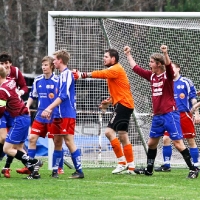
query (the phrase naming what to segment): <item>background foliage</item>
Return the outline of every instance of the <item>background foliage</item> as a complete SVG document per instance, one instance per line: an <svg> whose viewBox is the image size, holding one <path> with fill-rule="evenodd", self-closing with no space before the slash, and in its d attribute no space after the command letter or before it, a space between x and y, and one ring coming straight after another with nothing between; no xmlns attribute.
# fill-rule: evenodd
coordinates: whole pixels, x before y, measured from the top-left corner
<svg viewBox="0 0 200 200"><path fill-rule="evenodd" d="M0 9L0 25L1 29L0 34L0 52L5 51L9 52L13 58L13 64L19 67L22 72L27 73L41 73L41 58L47 54L48 28L48 11L119 11L188 11L200 11L200 4L199 0L100 0L30 0L1 0Z"/></svg>

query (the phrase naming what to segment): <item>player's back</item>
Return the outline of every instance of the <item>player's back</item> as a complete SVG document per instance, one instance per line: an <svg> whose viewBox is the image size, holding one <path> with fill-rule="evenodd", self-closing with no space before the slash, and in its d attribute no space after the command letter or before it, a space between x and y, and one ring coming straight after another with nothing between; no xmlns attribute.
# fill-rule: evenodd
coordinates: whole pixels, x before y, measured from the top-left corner
<svg viewBox="0 0 200 200"><path fill-rule="evenodd" d="M16 87L16 82L13 80L7 80L1 85L0 90L0 99L6 101L6 111L10 113L11 117L14 117L25 114L28 114L28 110L24 103L18 94L18 89Z"/></svg>

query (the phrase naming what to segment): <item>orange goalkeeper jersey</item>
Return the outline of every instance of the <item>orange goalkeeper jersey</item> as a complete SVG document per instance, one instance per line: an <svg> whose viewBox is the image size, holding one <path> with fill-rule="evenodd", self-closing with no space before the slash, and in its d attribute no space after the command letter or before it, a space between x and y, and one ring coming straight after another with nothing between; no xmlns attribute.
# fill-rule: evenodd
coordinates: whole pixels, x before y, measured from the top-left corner
<svg viewBox="0 0 200 200"><path fill-rule="evenodd" d="M92 78L108 79L107 80L108 88L110 95L112 99L112 104L115 105L116 103L120 103L125 106L132 109L134 108L134 101L132 95L128 78L124 69L119 63L116 64L106 69L92 72Z"/></svg>

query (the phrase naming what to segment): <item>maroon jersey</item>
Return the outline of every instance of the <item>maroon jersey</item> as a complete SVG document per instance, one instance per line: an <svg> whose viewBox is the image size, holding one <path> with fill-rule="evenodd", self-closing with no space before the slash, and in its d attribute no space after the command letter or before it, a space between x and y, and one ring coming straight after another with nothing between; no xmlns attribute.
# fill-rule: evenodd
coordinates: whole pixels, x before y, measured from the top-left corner
<svg viewBox="0 0 200 200"><path fill-rule="evenodd" d="M149 81L151 83L152 97L153 109L154 115L158 115L163 114L176 110L176 104L174 98L174 84L173 80L174 76L174 72L172 67L171 64L167 66L166 67L166 71L159 75L157 75L151 71L150 70L146 70L142 68L137 65L132 69L135 73Z"/></svg>
<svg viewBox="0 0 200 200"><path fill-rule="evenodd" d="M12 116L10 117L16 117L21 115L28 114L28 109L25 105L21 98L20 97L17 92L18 90L16 87L16 82L13 80L6 80L0 87L0 100L1 104L0 109L0 117L2 117L5 110ZM1 102L6 102L6 105L4 105L4 103Z"/></svg>
<svg viewBox="0 0 200 200"><path fill-rule="evenodd" d="M23 90L25 94L26 93L28 92L28 88L26 84L26 82L22 74L18 68L13 66L11 66L10 69L10 73L11 74L7 75L7 79L10 80L10 79L15 80L16 84L16 86L19 90Z"/></svg>

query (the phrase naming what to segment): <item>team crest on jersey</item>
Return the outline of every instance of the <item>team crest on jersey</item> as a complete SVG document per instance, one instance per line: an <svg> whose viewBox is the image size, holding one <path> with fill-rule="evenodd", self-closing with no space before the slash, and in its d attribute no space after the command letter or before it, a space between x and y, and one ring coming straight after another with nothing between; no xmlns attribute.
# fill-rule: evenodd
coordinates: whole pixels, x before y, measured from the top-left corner
<svg viewBox="0 0 200 200"><path fill-rule="evenodd" d="M185 94L184 93L180 93L180 96L179 94L180 99L184 99L185 98Z"/></svg>
<svg viewBox="0 0 200 200"><path fill-rule="evenodd" d="M48 95L50 99L54 98L54 94L53 93L49 93L49 95Z"/></svg>

